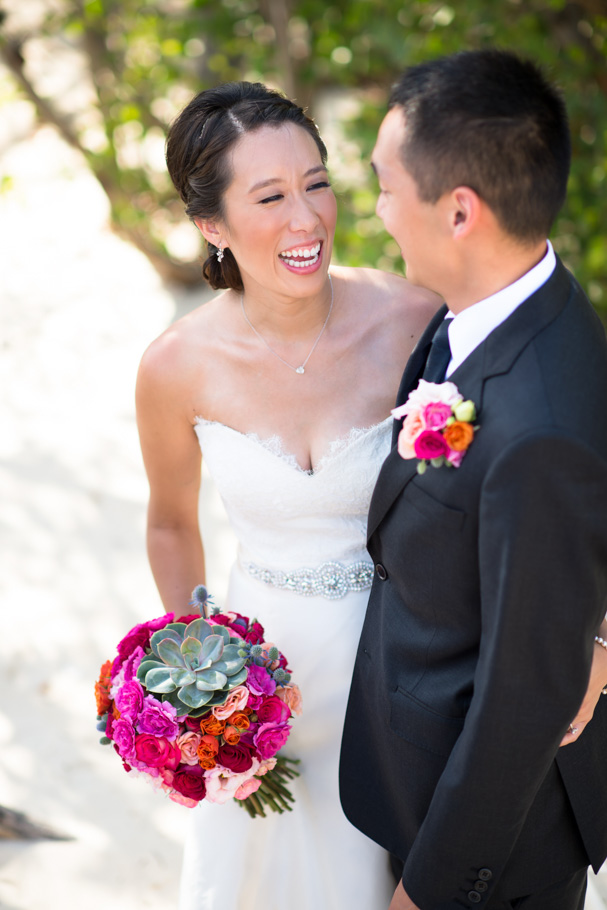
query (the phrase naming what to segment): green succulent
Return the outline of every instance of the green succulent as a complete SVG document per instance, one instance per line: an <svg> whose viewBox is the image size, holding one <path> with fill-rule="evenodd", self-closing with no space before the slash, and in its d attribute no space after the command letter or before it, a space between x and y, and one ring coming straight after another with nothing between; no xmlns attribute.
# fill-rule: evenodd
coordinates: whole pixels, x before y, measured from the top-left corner
<svg viewBox="0 0 607 910"><path fill-rule="evenodd" d="M231 690L244 682L247 676L246 659L242 650L242 639L230 636L229 630L223 625L211 625L202 618L198 618L188 624L182 623L171 623L151 636L150 645L153 655L144 659L138 668L137 677L147 690L160 695L176 707L178 717L186 714L197 716L207 712L212 706L224 704Z"/></svg>

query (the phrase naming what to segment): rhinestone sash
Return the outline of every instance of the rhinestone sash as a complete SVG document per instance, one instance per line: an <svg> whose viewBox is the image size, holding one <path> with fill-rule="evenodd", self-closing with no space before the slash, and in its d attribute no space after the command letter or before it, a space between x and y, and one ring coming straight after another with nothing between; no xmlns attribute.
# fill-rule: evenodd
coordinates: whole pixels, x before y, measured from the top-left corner
<svg viewBox="0 0 607 910"><path fill-rule="evenodd" d="M316 568L304 568L290 572L276 571L251 563L244 563L243 567L251 576L266 584L304 596L321 596L331 600L343 598L350 591L359 592L370 589L373 577L373 565L368 562L362 562L346 565L335 562L324 563Z"/></svg>

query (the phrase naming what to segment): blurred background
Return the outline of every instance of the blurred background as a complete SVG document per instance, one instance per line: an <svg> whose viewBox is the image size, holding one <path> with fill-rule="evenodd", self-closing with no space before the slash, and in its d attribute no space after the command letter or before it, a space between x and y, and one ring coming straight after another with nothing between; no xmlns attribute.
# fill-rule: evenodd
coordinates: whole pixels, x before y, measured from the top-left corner
<svg viewBox="0 0 607 910"><path fill-rule="evenodd" d="M374 214L376 186L367 163L391 84L405 65L460 49L496 45L515 49L539 62L564 91L571 118L574 155L568 202L553 232L553 242L607 324L607 0L454 0L450 3L415 0L95 0L0 0L0 599L0 805L21 811L71 840L16 839L0 809L0 909L9 910L86 906L88 910L175 907L187 812L126 776L116 758L97 744L92 689L99 668L128 626L162 612L146 562L144 534L147 487L138 449L133 394L137 366L145 346L171 322L210 297L200 279L200 236L183 215L164 169L164 138L167 125L196 91L229 79L260 80L285 91L310 110L325 139L340 211L335 260L402 271L399 251ZM211 591L221 604L234 544L213 486L205 475L201 512ZM587 907L601 907L596 890L607 893L600 875Z"/></svg>

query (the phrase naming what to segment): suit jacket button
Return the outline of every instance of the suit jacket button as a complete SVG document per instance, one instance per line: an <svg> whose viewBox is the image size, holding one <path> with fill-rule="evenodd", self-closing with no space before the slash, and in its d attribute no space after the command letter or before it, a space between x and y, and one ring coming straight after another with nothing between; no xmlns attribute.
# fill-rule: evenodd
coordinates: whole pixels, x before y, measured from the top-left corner
<svg viewBox="0 0 607 910"><path fill-rule="evenodd" d="M380 563L378 563L375 568L378 578L383 581L387 579L387 572L384 566Z"/></svg>
<svg viewBox="0 0 607 910"><path fill-rule="evenodd" d="M485 881L480 880L475 882L474 887L475 890L480 893L483 893L487 891L489 886Z"/></svg>
<svg viewBox="0 0 607 910"><path fill-rule="evenodd" d="M480 894L476 891L470 891L468 894L468 899L473 903L479 903L482 899Z"/></svg>
<svg viewBox="0 0 607 910"><path fill-rule="evenodd" d="M493 875L492 871L486 868L481 868L478 873L478 878L483 881L489 881Z"/></svg>

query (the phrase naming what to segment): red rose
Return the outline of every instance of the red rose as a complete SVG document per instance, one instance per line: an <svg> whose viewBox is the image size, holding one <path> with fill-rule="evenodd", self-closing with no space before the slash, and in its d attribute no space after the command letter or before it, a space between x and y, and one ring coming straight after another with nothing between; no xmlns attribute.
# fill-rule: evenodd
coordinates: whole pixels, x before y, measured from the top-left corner
<svg viewBox="0 0 607 910"><path fill-rule="evenodd" d="M282 723L290 717L291 711L284 701L277 696L275 695L264 698L262 703L256 710L257 715L260 723Z"/></svg>
<svg viewBox="0 0 607 910"><path fill-rule="evenodd" d="M245 640L253 644L258 644L264 641L265 635L263 626L258 622L253 622L250 627L245 636Z"/></svg>
<svg viewBox="0 0 607 910"><path fill-rule="evenodd" d="M252 748L244 744L240 743L236 745L224 745L220 747L217 757L218 763L224 767L236 773L242 773L249 770L252 766L253 762Z"/></svg>
<svg viewBox="0 0 607 910"><path fill-rule="evenodd" d="M186 797L196 800L201 800L205 797L206 789L203 775L190 770L184 770L175 772L172 783L173 788Z"/></svg>

